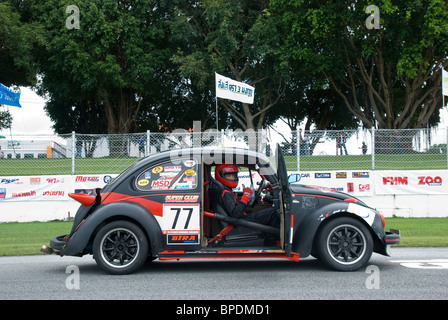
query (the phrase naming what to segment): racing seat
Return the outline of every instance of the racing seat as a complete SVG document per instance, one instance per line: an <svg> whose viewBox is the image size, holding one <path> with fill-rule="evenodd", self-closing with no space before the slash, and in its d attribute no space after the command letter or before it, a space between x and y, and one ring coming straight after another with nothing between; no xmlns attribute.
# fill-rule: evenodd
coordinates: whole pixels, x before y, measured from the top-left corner
<svg viewBox="0 0 448 320"><path fill-rule="evenodd" d="M208 215L219 221L218 223L222 229L216 237L211 242L222 239L232 230L237 226L245 227L254 230L273 235L279 235L279 229L248 220L229 217L219 201L213 201L213 199L219 199L224 189L223 185L212 177L210 171L211 167L207 165L206 172L206 176L207 180L205 184L205 190L208 194L210 209L214 212ZM255 235L250 236L254 237Z"/></svg>
<svg viewBox="0 0 448 320"><path fill-rule="evenodd" d="M215 180L211 175L211 166L205 166L205 176L206 178L204 184L204 197L206 203L205 207L213 213L208 213L206 210L206 215L215 218L214 213L221 212L226 214L224 208L216 201L212 201L209 199L217 199L217 196L219 196L223 190L222 184ZM219 241L225 237L229 232L235 228L235 225L229 223L218 219L216 219L221 230L214 238L209 241L211 243L215 243Z"/></svg>

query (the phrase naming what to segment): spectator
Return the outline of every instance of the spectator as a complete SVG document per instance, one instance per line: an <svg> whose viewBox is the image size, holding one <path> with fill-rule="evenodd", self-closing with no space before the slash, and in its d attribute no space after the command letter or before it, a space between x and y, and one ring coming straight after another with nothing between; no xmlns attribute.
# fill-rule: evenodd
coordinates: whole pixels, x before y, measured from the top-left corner
<svg viewBox="0 0 448 320"><path fill-rule="evenodd" d="M78 136L76 139L76 158L81 158L82 154L82 150L83 142Z"/></svg>
<svg viewBox="0 0 448 320"><path fill-rule="evenodd" d="M310 156L310 139L309 135L305 132L304 134L303 141L304 152L303 152L305 156Z"/></svg>
<svg viewBox="0 0 448 320"><path fill-rule="evenodd" d="M142 153L144 157L145 153L145 138L144 140L143 136L139 136L141 137L137 140L139 151L139 157L142 157Z"/></svg>
<svg viewBox="0 0 448 320"><path fill-rule="evenodd" d="M338 149L340 149L340 155L344 155L343 154L342 150L344 149L346 155L348 155L346 147L346 136L343 132L339 132L337 138Z"/></svg>
<svg viewBox="0 0 448 320"><path fill-rule="evenodd" d="M2 150L1 149L1 145L0 147L0 159L3 159L4 158L4 154Z"/></svg>
<svg viewBox="0 0 448 320"><path fill-rule="evenodd" d="M393 140L394 138L393 146L393 150L394 154L402 154L402 146L400 133L396 130L394 132Z"/></svg>
<svg viewBox="0 0 448 320"><path fill-rule="evenodd" d="M264 153L269 157L270 155L269 140L268 136L267 127L268 126L264 125L261 134L261 144L260 151Z"/></svg>
<svg viewBox="0 0 448 320"><path fill-rule="evenodd" d="M361 154L366 155L367 151L367 146L365 142L363 140L362 144L362 148L361 146L362 152L363 153Z"/></svg>

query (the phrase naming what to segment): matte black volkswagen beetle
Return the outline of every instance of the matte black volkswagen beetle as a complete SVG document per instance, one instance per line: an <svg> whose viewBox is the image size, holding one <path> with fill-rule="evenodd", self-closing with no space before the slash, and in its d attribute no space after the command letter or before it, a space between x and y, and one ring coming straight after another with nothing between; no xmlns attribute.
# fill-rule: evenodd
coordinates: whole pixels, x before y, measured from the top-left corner
<svg viewBox="0 0 448 320"><path fill-rule="evenodd" d="M104 187L96 190L96 196L80 194L69 194L82 204L76 214L70 234L57 236L50 240L50 247L42 246L42 252L73 256L92 254L100 267L111 274L125 274L134 272L147 261L155 260L214 258L284 258L296 261L311 254L330 267L342 271L352 271L363 267L371 257L372 251L389 256L389 246L400 242L400 235L398 230L384 231L384 219L381 214L361 201L347 194L299 184L289 184L283 155L277 145L276 171L265 155L248 149L224 148L201 148L181 149L164 152L140 160ZM213 178L214 166L222 163L233 163L240 167L240 184L244 181L258 186L254 203L248 208L253 211L260 210L269 206L276 208L281 221L279 229L243 219L231 218L217 206L209 201L209 193L223 187ZM243 189L239 185L235 191Z"/></svg>

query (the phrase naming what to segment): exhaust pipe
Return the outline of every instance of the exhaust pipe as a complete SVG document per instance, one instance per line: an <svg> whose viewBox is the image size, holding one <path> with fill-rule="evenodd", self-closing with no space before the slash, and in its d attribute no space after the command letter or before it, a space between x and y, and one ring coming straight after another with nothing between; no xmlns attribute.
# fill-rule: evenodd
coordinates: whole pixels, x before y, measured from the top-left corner
<svg viewBox="0 0 448 320"><path fill-rule="evenodd" d="M54 252L54 250L52 248L45 245L42 245L41 249L39 250L45 254L53 254Z"/></svg>

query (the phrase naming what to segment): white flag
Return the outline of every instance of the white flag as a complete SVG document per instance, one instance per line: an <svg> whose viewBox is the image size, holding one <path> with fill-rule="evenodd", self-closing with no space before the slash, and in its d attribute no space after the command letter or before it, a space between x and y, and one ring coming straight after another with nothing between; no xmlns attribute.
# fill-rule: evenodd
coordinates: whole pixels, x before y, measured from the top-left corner
<svg viewBox="0 0 448 320"><path fill-rule="evenodd" d="M447 96L448 96L448 72L446 71L442 68L442 95Z"/></svg>
<svg viewBox="0 0 448 320"><path fill-rule="evenodd" d="M215 73L215 80L216 96L222 98L238 101L245 103L253 104L254 98L254 94L255 88L251 86L241 82L239 82Z"/></svg>

